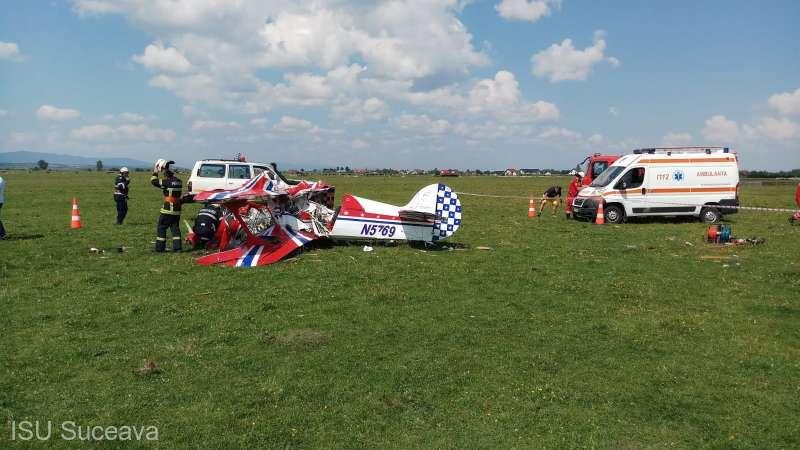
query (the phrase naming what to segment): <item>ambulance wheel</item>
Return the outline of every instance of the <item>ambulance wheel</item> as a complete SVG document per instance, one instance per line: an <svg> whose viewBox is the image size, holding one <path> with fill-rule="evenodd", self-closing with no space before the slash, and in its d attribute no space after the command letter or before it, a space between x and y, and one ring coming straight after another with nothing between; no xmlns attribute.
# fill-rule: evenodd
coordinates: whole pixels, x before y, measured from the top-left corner
<svg viewBox="0 0 800 450"><path fill-rule="evenodd" d="M606 223L613 224L619 224L624 222L625 217L623 209L619 206L614 205L610 206L605 209L605 219Z"/></svg>
<svg viewBox="0 0 800 450"><path fill-rule="evenodd" d="M721 215L717 209L712 207L705 207L701 209L700 215L700 219L705 223L711 224L719 222L721 219Z"/></svg>

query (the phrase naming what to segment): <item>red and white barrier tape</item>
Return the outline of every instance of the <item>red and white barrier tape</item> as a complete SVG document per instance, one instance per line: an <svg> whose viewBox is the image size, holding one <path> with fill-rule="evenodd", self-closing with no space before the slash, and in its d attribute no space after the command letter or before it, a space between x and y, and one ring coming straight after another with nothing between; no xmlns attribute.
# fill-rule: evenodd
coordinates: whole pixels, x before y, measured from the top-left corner
<svg viewBox="0 0 800 450"><path fill-rule="evenodd" d="M753 211L776 212L783 212L794 213L798 211L797 209L777 208L756 207L742 206L712 205L716 208L721 209L732 209ZM538 197L523 196L515 195L501 195L481 194L461 192L455 192L458 195L492 198L525 199L533 198L535 200L541 199ZM702 207L706 205L700 204L696 204L673 202L663 202L652 200L627 199L628 202L635 202L673 206Z"/></svg>

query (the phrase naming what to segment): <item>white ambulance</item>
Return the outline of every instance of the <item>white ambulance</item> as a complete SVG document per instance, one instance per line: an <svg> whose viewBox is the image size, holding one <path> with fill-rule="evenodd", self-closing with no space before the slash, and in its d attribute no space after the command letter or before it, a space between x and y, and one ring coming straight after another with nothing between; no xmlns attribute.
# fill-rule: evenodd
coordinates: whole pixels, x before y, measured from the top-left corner
<svg viewBox="0 0 800 450"><path fill-rule="evenodd" d="M576 218L595 219L599 201L604 201L605 222L610 223L622 223L627 217L654 216L694 216L709 224L721 220L723 214L735 213L739 204L739 178L738 157L726 147L675 147L640 149L618 159L587 187L581 190L573 203L573 210Z"/></svg>

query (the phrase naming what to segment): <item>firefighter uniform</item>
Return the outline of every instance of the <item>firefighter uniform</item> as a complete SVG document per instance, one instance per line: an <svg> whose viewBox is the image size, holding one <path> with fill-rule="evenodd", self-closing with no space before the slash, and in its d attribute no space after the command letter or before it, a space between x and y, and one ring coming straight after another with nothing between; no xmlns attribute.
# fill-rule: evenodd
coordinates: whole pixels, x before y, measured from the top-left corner
<svg viewBox="0 0 800 450"><path fill-rule="evenodd" d="M205 247L209 242L213 240L219 225L222 214L220 206L214 204L206 203L203 208L200 209L196 218L193 230L199 239L199 247Z"/></svg>
<svg viewBox="0 0 800 450"><path fill-rule="evenodd" d="M119 226L122 224L127 214L128 210L127 199L128 201L130 179L128 176L128 171L126 168L122 168L117 176L116 175L114 190L114 199L116 204L117 216L116 222Z"/></svg>
<svg viewBox="0 0 800 450"><path fill-rule="evenodd" d="M165 179L159 179L157 171L151 175L151 184L156 187L161 189L164 197L163 203L157 225L157 235L155 249L158 252L164 252L166 248L166 235L167 229L170 229L173 243L172 247L174 251L181 251L182 247L180 225L182 182L171 171L167 171Z"/></svg>

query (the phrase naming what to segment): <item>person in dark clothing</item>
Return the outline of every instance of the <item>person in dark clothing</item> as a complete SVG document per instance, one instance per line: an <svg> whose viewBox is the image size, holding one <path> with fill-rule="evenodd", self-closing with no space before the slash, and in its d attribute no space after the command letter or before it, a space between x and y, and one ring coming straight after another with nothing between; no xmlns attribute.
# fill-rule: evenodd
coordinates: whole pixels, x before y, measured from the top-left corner
<svg viewBox="0 0 800 450"><path fill-rule="evenodd" d="M222 215L221 207L217 204L205 203L198 213L195 222L193 230L198 238L197 248L205 248L215 237Z"/></svg>
<svg viewBox="0 0 800 450"><path fill-rule="evenodd" d="M163 199L163 203L160 213L157 225L157 235L155 247L156 252L164 252L166 249L166 235L167 229L170 229L173 243L172 247L174 252L178 252L182 250L181 234L180 227L181 203L182 181L175 176L174 172L169 169L169 163L165 168L165 178L159 180L158 171L154 171L151 177L151 183L154 187L162 189Z"/></svg>
<svg viewBox="0 0 800 450"><path fill-rule="evenodd" d="M114 198L116 205L117 215L116 224L121 226L128 212L129 185L130 183L129 172L126 167L122 167L115 179L114 194Z"/></svg>
<svg viewBox="0 0 800 450"><path fill-rule="evenodd" d="M555 216L559 204L563 203L562 196L562 190L560 186L552 186L547 189L543 195L540 207L539 216L541 216L545 207L548 203L551 203L553 210L552 215Z"/></svg>
<svg viewBox="0 0 800 450"><path fill-rule="evenodd" d="M4 203L4 194L5 182L1 176L0 178L0 212L2 209L2 207ZM1 219L0 221L0 240L5 240L6 238L6 230L5 230Z"/></svg>

